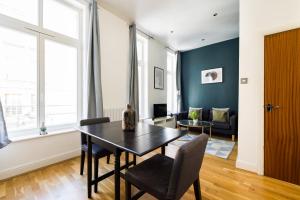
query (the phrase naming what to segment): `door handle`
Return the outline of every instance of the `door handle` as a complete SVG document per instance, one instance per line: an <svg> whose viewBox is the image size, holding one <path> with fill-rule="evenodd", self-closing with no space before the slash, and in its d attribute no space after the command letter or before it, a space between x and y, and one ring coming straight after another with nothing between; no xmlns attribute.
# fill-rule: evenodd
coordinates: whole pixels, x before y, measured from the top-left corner
<svg viewBox="0 0 300 200"><path fill-rule="evenodd" d="M266 108L267 112L272 112L273 109L278 109L281 107L279 105L275 105L273 106L272 104L268 104L263 106Z"/></svg>

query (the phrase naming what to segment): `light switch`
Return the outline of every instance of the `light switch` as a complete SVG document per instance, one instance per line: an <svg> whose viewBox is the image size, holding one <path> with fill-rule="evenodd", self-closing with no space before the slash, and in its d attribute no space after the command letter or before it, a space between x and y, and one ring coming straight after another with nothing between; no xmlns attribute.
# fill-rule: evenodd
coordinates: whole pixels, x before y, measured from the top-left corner
<svg viewBox="0 0 300 200"><path fill-rule="evenodd" d="M241 78L240 83L243 84L248 84L248 78Z"/></svg>

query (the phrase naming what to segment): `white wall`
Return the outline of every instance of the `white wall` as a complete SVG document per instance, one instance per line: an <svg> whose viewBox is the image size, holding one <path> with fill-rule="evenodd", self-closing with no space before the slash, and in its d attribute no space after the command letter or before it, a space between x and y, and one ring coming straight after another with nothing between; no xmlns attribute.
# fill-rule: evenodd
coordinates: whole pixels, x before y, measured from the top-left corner
<svg viewBox="0 0 300 200"><path fill-rule="evenodd" d="M128 88L127 84L128 80L128 60L129 38L129 29L127 23L104 9L100 9L99 13L100 23L102 77L102 84L104 100L104 109L117 108L124 108L127 101ZM12 143L6 147L0 150L0 180L22 173L32 170L79 155L80 149L80 133L70 132L72 133L67 133L34 138L29 140L25 140Z"/></svg>
<svg viewBox="0 0 300 200"><path fill-rule="evenodd" d="M240 53L239 74L240 78L245 77L249 77L249 83L246 85L240 85L239 90L239 135L238 152L237 167L263 174L263 146L264 126L263 122L264 118L263 102L264 90L264 35L270 34L291 29L300 27L300 0L254 0L246 1L240 1Z"/></svg>
<svg viewBox="0 0 300 200"><path fill-rule="evenodd" d="M108 11L106 9L100 8L99 15L100 20L101 46L101 56L102 78L102 88L103 92L104 110L119 109L123 110L128 102L129 74L129 23ZM164 45L154 39L148 39L148 55L147 60L148 74L148 113L148 117L152 117L153 113L153 104L158 103L167 103L167 91L166 86L167 82L166 78L167 56L167 51ZM165 69L165 86L164 90L154 89L154 66L155 66Z"/></svg>
<svg viewBox="0 0 300 200"><path fill-rule="evenodd" d="M37 138L14 142L13 142L4 148L0 150L0 180L42 167L50 164L71 158L79 155L80 151L80 134L77 132L70 132L72 133L67 133L55 135L49 135Z"/></svg>
<svg viewBox="0 0 300 200"><path fill-rule="evenodd" d="M101 48L101 60L102 80L102 84L104 109L108 109L125 108L128 101L128 92L129 68L128 70L129 62L129 26L127 22L114 15L110 12L100 7L99 16L100 20Z"/></svg>
<svg viewBox="0 0 300 200"><path fill-rule="evenodd" d="M167 51L165 47L154 39L149 39L148 48L148 101L148 109L149 116L147 117L152 117L153 115L153 104L160 103L167 103ZM164 69L164 90L154 89L154 67L158 67Z"/></svg>

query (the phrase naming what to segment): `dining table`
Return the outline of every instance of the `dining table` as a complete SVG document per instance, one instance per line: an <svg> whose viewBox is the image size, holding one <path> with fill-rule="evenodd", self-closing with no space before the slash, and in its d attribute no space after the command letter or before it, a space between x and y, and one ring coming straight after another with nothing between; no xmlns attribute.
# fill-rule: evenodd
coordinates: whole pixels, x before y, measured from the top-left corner
<svg viewBox="0 0 300 200"><path fill-rule="evenodd" d="M128 131L124 131L122 128L122 121L116 121L114 122L106 123L82 126L78 126L77 128L81 133L86 134L87 138L88 151L87 152L87 188L88 198L92 198L92 186L105 179L113 175L114 175L114 186L115 200L120 200L120 178L125 176L121 171L128 168L133 165L136 165L136 156L140 157L161 147L161 154L165 154L165 147L171 142L187 134L187 130L180 130L173 128L162 127L140 122L137 123L134 130ZM92 143L97 144L113 153L115 158L114 165L114 170L108 172L93 180L92 177ZM126 158L126 163L122 167L120 164L120 157L123 152L125 152ZM133 161L129 162L129 153L133 154Z"/></svg>

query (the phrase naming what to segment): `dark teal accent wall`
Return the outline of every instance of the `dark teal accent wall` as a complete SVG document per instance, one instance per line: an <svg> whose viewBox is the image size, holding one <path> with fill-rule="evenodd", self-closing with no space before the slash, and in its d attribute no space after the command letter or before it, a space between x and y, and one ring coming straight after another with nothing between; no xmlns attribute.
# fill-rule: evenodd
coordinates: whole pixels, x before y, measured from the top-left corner
<svg viewBox="0 0 300 200"><path fill-rule="evenodd" d="M202 107L208 109L212 107L228 107L234 111L238 111L238 107L239 65L239 38L234 39L214 44L200 48L184 52L181 53L182 65L182 86L183 104L184 110L188 110L189 107ZM201 71L207 69L223 67L223 83L205 84L201 84Z"/></svg>

